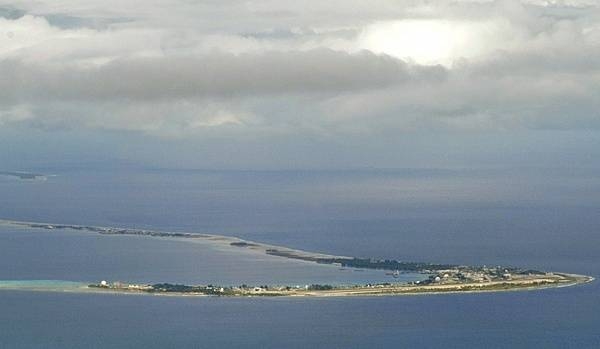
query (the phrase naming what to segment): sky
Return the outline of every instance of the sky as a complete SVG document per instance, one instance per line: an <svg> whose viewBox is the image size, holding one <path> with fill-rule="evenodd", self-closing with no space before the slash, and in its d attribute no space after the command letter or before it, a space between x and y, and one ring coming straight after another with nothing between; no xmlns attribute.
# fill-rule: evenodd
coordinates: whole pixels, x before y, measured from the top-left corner
<svg viewBox="0 0 600 349"><path fill-rule="evenodd" d="M600 3L592 0L354 1L236 1L148 0L142 1L0 0L0 163L2 168L29 169L51 164L116 166L124 163L158 167L264 169L322 168L489 167L501 166L596 167L600 149Z"/></svg>

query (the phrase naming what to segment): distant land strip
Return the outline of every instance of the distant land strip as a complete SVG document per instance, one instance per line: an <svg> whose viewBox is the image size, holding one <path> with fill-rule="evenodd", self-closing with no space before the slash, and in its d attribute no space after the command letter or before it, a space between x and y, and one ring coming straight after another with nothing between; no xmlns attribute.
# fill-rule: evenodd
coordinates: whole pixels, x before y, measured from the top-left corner
<svg viewBox="0 0 600 349"><path fill-rule="evenodd" d="M26 172L14 171L0 171L0 175L2 176L6 176L15 177L22 180L43 180L47 178L46 175L35 173Z"/></svg>

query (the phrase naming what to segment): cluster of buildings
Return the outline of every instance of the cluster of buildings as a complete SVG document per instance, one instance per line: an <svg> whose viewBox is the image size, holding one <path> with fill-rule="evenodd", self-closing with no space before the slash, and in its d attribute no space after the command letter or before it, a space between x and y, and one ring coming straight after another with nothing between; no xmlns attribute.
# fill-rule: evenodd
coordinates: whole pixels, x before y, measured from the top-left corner
<svg viewBox="0 0 600 349"><path fill-rule="evenodd" d="M426 280L419 282L415 282L415 284L431 284L480 283L495 281L505 280L507 281L512 279L513 277L509 270L501 268L485 268L473 269L458 269L438 270Z"/></svg>
<svg viewBox="0 0 600 349"><path fill-rule="evenodd" d="M107 282L106 280L102 280L96 287L112 289L125 290L136 290L145 291L150 290L153 288L151 285L141 284L128 284L122 283L118 281L111 283Z"/></svg>

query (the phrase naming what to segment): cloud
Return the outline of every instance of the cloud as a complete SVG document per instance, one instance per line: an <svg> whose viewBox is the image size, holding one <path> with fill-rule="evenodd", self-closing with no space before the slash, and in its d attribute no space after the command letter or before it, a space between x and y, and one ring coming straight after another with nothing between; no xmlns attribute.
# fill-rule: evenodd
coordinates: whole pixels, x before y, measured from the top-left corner
<svg viewBox="0 0 600 349"><path fill-rule="evenodd" d="M149 0L142 6L129 3L59 0L55 1L0 1L0 122L6 127L12 125L47 128L60 127L136 131L167 136L217 135L247 137L269 134L299 134L340 137L426 130L468 131L526 129L600 129L600 10L594 1L406 1L400 7L396 1L351 1L311 2L308 6L286 1L243 2L237 1L203 2Z"/></svg>
<svg viewBox="0 0 600 349"><path fill-rule="evenodd" d="M0 99L21 100L25 98L32 100L87 100L126 99L131 100L193 98L219 96L301 93L323 93L365 89L375 89L414 80L443 79L445 71L438 67L412 67L399 60L383 55L375 55L367 51L354 54L323 49L307 51L269 52L233 55L219 52L193 57L141 57L118 59L99 65L24 63L13 60L0 61L0 74L6 78L0 84L0 88L5 92Z"/></svg>
<svg viewBox="0 0 600 349"><path fill-rule="evenodd" d="M31 112L27 106L23 105L16 105L5 109L0 109L0 126L11 123L22 122L26 120L31 119L33 116Z"/></svg>

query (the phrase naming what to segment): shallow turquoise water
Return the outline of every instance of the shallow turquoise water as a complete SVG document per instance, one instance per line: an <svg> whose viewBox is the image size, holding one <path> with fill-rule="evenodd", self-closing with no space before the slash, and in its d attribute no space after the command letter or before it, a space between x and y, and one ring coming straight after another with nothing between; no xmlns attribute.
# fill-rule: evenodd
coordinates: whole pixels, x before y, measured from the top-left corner
<svg viewBox="0 0 600 349"><path fill-rule="evenodd" d="M81 282L75 282L59 280L0 280L0 289L17 289L21 288L35 290L35 289L44 290L73 290L80 289L86 286L88 284Z"/></svg>

